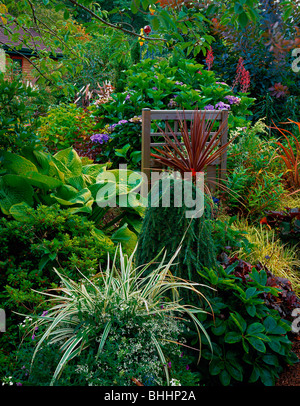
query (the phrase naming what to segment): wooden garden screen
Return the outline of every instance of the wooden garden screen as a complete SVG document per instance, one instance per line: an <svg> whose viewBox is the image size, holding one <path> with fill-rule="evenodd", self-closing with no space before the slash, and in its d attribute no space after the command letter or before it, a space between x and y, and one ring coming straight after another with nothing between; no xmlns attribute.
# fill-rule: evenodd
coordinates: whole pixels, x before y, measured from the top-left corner
<svg viewBox="0 0 300 406"><path fill-rule="evenodd" d="M142 147L141 170L147 177L148 181L150 181L150 175L152 170L158 171L164 169L154 165L151 156L151 147L162 147L166 144L162 132L151 132L151 125L154 120L161 122L167 122L174 127L172 128L176 135L182 134L178 130L178 122L184 119L191 122L193 119L196 110L152 110L145 107L142 111ZM226 175L226 169L227 153L225 152L220 158L215 160L207 169L206 175L207 177L207 183L211 191L215 191L215 185L218 180L224 180ZM228 140L228 110L207 110L202 111L207 119L215 120L220 124L225 121L220 140L219 146L225 145ZM170 136L172 135L166 130L164 131Z"/></svg>

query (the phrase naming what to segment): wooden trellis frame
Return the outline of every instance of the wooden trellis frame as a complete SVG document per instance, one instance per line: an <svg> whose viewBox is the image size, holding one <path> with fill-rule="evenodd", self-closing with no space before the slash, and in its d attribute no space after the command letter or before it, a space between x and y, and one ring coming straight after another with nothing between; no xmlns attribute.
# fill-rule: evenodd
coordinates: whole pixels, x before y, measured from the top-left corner
<svg viewBox="0 0 300 406"><path fill-rule="evenodd" d="M178 131L178 122L184 119L188 121L192 121L196 110L152 110L145 107L142 111L142 147L141 170L147 177L150 182L151 170L159 171L163 169L156 166L151 166L151 147L163 147L166 143L161 132L151 132L151 124L154 120L170 122L168 121L174 122L174 132L180 134ZM220 158L215 160L212 164L208 166L206 175L207 177L207 183L211 191L215 191L215 186L217 181L226 179L227 156L227 152L225 151ZM207 119L216 120L220 125L225 122L221 135L219 147L225 145L228 141L228 110L207 110L202 111ZM161 137L164 142L153 142L153 137ZM166 132L170 137L171 133Z"/></svg>

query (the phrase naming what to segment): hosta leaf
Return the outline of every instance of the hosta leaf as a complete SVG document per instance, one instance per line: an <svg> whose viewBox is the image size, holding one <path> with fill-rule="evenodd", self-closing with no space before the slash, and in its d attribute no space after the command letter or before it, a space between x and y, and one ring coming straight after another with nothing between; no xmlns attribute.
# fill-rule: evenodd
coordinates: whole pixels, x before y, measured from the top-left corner
<svg viewBox="0 0 300 406"><path fill-rule="evenodd" d="M52 197L58 202L63 205L69 206L76 205L82 205L86 204L89 200L92 200L92 195L89 189L86 188L79 191L76 189L68 185L63 185L58 189L56 193L52 193L51 196Z"/></svg>
<svg viewBox="0 0 300 406"><path fill-rule="evenodd" d="M107 164L87 164L89 165L84 165L82 168L82 173L83 177L89 186L90 183L91 184L95 183L98 175L105 170L106 170Z"/></svg>
<svg viewBox="0 0 300 406"><path fill-rule="evenodd" d="M8 173L19 175L24 175L28 172L38 172L38 171L35 165L29 160L23 157L13 153L5 151L1 151L0 156L0 161L5 169L7 169Z"/></svg>
<svg viewBox="0 0 300 406"><path fill-rule="evenodd" d="M117 194L116 187L116 183L112 181L108 181L103 184L99 183L96 183L89 186L88 187L94 200L95 200L99 207L104 207L108 206L115 207L116 205L116 200Z"/></svg>
<svg viewBox="0 0 300 406"><path fill-rule="evenodd" d="M99 240L103 242L105 242L107 248L109 247L113 248L114 247L114 243L113 242L105 233L98 229L93 229L95 230L92 230L91 234Z"/></svg>
<svg viewBox="0 0 300 406"><path fill-rule="evenodd" d="M111 237L112 241L115 243L121 243L122 247L123 249L124 247L124 251L131 252L133 251L136 245L137 241L137 237L135 233L130 230L129 229L127 223L125 223L122 227L117 230Z"/></svg>
<svg viewBox="0 0 300 406"><path fill-rule="evenodd" d="M83 213L92 214L92 207L94 202L93 200L89 200L88 202L83 205L85 206L79 207L70 207L69 209L70 213L76 214L79 213Z"/></svg>
<svg viewBox="0 0 300 406"><path fill-rule="evenodd" d="M78 190L79 190L83 189L87 187L84 177L81 175L78 176L70 177L67 179L67 183L72 186Z"/></svg>
<svg viewBox="0 0 300 406"><path fill-rule="evenodd" d="M82 171L82 162L79 156L75 150L71 147L60 151L54 155L55 160L58 160L62 165L63 163L64 167L68 169L68 174L69 172L73 175L70 176L77 176L81 175Z"/></svg>
<svg viewBox="0 0 300 406"><path fill-rule="evenodd" d="M143 179L142 175L140 173L129 170L121 169L116 170L102 171L97 177L97 183L106 181L108 180L116 182L116 187L117 193L122 194L128 194L129 192L133 192L137 190L141 186Z"/></svg>
<svg viewBox="0 0 300 406"><path fill-rule="evenodd" d="M24 202L21 203L16 204L12 206L11 206L9 211L10 215L12 215L14 219L21 222L25 222L29 220L30 218L30 216L28 216L28 209L32 208L26 203Z"/></svg>
<svg viewBox="0 0 300 406"><path fill-rule="evenodd" d="M41 174L37 172L29 172L25 175L27 176L20 175L23 179L27 180L31 185L40 189L47 190L49 190L57 188L63 185L63 182L58 179L45 175Z"/></svg>
<svg viewBox="0 0 300 406"><path fill-rule="evenodd" d="M51 159L51 155L49 153L45 153L44 151L32 149L34 148L27 146L22 149L22 156L24 157L33 163L36 167L39 173L43 174L48 175L49 169L49 163Z"/></svg>
<svg viewBox="0 0 300 406"><path fill-rule="evenodd" d="M8 215L10 208L16 204L21 203L25 203L29 205L29 206L33 206L33 199L34 191L30 183L21 177L17 175L5 175L0 178L0 208L4 214Z"/></svg>

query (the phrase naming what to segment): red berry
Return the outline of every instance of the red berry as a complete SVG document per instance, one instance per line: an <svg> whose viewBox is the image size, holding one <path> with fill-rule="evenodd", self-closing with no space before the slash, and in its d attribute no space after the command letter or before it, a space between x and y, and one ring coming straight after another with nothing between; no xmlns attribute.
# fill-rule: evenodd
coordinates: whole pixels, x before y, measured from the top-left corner
<svg viewBox="0 0 300 406"><path fill-rule="evenodd" d="M147 25L144 27L144 31L147 36L151 31L152 31L150 26L148 25Z"/></svg>

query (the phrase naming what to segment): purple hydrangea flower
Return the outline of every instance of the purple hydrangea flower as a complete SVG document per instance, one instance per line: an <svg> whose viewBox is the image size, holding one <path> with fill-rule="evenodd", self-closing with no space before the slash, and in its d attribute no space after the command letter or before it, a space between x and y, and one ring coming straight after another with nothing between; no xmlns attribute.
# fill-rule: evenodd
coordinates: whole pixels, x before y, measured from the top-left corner
<svg viewBox="0 0 300 406"><path fill-rule="evenodd" d="M118 124L116 123L114 124L113 124L108 127L108 131L112 132L114 129Z"/></svg>
<svg viewBox="0 0 300 406"><path fill-rule="evenodd" d="M225 95L225 99L227 99L227 100L231 106L232 103L233 104L239 104L241 100L239 97L236 97L231 95L227 95L226 97Z"/></svg>
<svg viewBox="0 0 300 406"><path fill-rule="evenodd" d="M128 122L128 120L125 120L124 119L120 120L117 124L117 125L124 124Z"/></svg>
<svg viewBox="0 0 300 406"><path fill-rule="evenodd" d="M130 95L131 97L130 93L128 93L125 98L125 101L130 100Z"/></svg>
<svg viewBox="0 0 300 406"><path fill-rule="evenodd" d="M95 134L90 137L91 141L96 142L102 144L108 141L111 137L109 134L105 133L101 134Z"/></svg>
<svg viewBox="0 0 300 406"><path fill-rule="evenodd" d="M219 102L215 105L215 109L221 110L223 109L228 110L230 109L230 105L228 104L226 104L221 101Z"/></svg>
<svg viewBox="0 0 300 406"><path fill-rule="evenodd" d="M171 98L168 104L168 107L173 108L173 107L177 107L177 101L176 103L175 98L172 99Z"/></svg>
<svg viewBox="0 0 300 406"><path fill-rule="evenodd" d="M214 106L210 104L207 105L203 108L206 110L214 110Z"/></svg>

